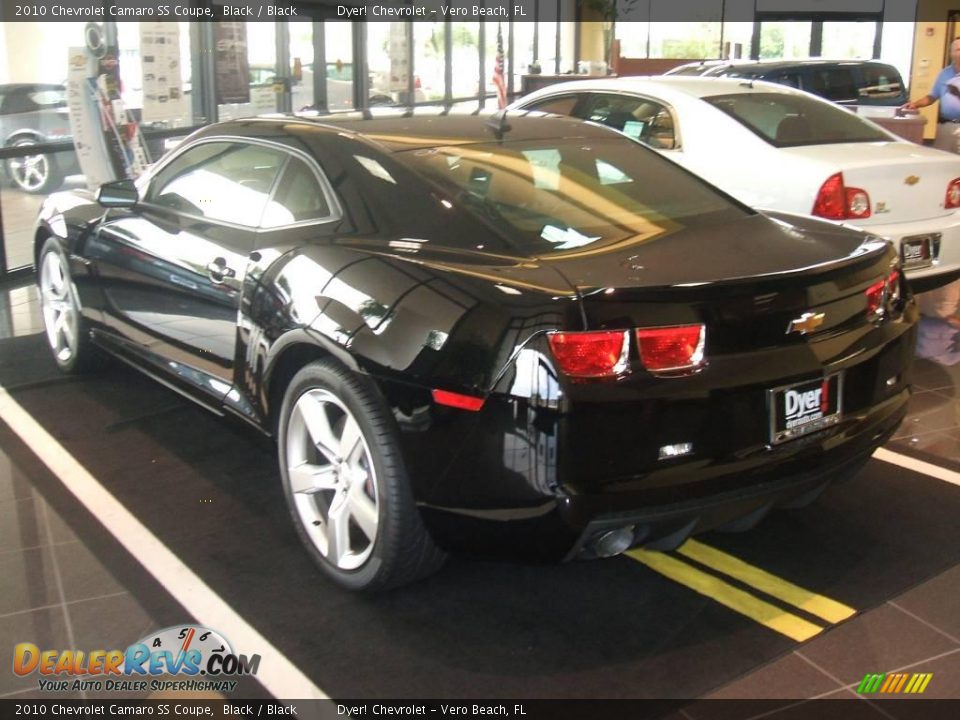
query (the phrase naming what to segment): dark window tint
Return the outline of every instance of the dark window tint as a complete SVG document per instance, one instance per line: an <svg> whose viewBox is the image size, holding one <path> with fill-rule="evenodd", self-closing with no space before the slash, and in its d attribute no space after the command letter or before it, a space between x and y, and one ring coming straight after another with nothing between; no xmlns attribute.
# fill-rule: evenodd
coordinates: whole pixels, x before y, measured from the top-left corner
<svg viewBox="0 0 960 720"><path fill-rule="evenodd" d="M258 225L278 174L287 156L281 151L262 146L223 142L210 142L195 146L183 153L161 170L151 183L145 198L146 202L187 214L252 227Z"/></svg>
<svg viewBox="0 0 960 720"><path fill-rule="evenodd" d="M622 132L632 138L657 149L671 149L675 147L675 136L673 118L667 109L662 105L647 99L632 96L613 94L597 94L577 113L579 117L604 124Z"/></svg>
<svg viewBox="0 0 960 720"><path fill-rule="evenodd" d="M274 195L269 202L263 215L262 227L277 227L305 221L326 219L331 215L330 208L317 177L308 165L301 160L292 157L286 167Z"/></svg>
<svg viewBox="0 0 960 720"><path fill-rule="evenodd" d="M801 88L801 83L800 74L793 72L784 72L764 79L768 79L776 83L799 89Z"/></svg>
<svg viewBox="0 0 960 720"><path fill-rule="evenodd" d="M778 147L855 142L870 142L888 140L888 136L875 126L866 122L847 110L799 94L761 93L746 93L702 98L707 102L730 116L768 142Z"/></svg>
<svg viewBox="0 0 960 720"><path fill-rule="evenodd" d="M537 256L600 250L610 246L642 242L693 226L741 217L747 212L708 185L658 155L624 139L612 138L587 142L578 139L443 147L424 153L401 153L401 160L408 162L444 192L454 192L459 203L473 214L495 225L522 244L523 251Z"/></svg>
<svg viewBox="0 0 960 720"><path fill-rule="evenodd" d="M808 73L809 87L804 89L833 101L846 101L857 100L858 92L853 70L849 67L841 66L838 67L810 68Z"/></svg>
<svg viewBox="0 0 960 720"><path fill-rule="evenodd" d="M535 103L526 107L525 109L568 116L573 114L574 108L578 101L579 96L573 95L556 98L552 98Z"/></svg>

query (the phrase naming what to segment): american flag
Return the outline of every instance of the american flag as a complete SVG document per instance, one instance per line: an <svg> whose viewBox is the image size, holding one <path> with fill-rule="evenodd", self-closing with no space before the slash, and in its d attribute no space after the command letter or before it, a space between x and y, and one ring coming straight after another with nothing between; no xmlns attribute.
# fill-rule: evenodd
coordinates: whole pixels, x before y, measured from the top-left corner
<svg viewBox="0 0 960 720"><path fill-rule="evenodd" d="M498 22L497 41L497 49L495 61L495 66L492 79L497 88L498 106L501 110L507 106L507 86L504 71L504 53L502 31L502 25Z"/></svg>

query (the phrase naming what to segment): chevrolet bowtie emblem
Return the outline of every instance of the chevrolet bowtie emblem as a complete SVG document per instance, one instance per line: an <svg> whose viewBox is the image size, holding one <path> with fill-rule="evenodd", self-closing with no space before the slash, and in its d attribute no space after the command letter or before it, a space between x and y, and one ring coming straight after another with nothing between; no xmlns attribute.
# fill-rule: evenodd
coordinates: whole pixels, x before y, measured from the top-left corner
<svg viewBox="0 0 960 720"><path fill-rule="evenodd" d="M919 177L914 175L910 175L904 179L905 184L912 186L918 183L920 179Z"/></svg>
<svg viewBox="0 0 960 720"><path fill-rule="evenodd" d="M787 334L794 332L798 332L801 334L806 334L812 332L823 324L825 317L825 313L814 313L808 312L803 314L800 318L795 319L790 322L787 329Z"/></svg>

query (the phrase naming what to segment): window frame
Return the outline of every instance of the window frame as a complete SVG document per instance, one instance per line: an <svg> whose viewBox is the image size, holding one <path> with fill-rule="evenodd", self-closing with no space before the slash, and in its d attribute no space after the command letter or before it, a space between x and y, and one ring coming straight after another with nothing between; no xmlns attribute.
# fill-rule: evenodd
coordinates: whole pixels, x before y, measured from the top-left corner
<svg viewBox="0 0 960 720"><path fill-rule="evenodd" d="M150 173L144 175L136 183L140 197L137 206L190 219L238 229L248 232L264 233L316 225L327 224L342 219L343 215L342 205L318 162L310 154L282 143L262 139L231 135L217 135L204 137L177 149L153 168ZM262 214L256 226L217 219L178 210L146 201L147 193L164 169L184 154L202 145L212 143L228 143L246 145L256 145L279 151L285 156L267 197L267 204L272 200L291 158L296 157L305 162L317 181L329 208L329 214L321 218L305 220L276 226L264 227Z"/></svg>

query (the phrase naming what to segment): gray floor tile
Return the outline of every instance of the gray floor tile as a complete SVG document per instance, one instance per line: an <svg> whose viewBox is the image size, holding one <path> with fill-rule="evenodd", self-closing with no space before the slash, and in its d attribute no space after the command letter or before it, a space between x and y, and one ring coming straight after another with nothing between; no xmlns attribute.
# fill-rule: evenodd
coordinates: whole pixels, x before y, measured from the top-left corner
<svg viewBox="0 0 960 720"><path fill-rule="evenodd" d="M894 437L899 438L957 428L960 424L960 401L936 391L917 392L911 399L907 417L897 431Z"/></svg>
<svg viewBox="0 0 960 720"><path fill-rule="evenodd" d="M61 574L65 599L69 602L99 597L128 590L117 581L101 560L82 543L69 543L53 547Z"/></svg>
<svg viewBox="0 0 960 720"><path fill-rule="evenodd" d="M61 516L48 505L46 509L47 511L47 519L51 534L53 544L72 542L78 541L77 535Z"/></svg>
<svg viewBox="0 0 960 720"><path fill-rule="evenodd" d="M808 643L800 650L801 654L846 684L858 683L867 672L886 672L953 649L958 646L947 638L890 605L885 605L837 627Z"/></svg>
<svg viewBox="0 0 960 720"><path fill-rule="evenodd" d="M960 639L960 567L956 567L893 600L896 605L916 615L957 639Z"/></svg>
<svg viewBox="0 0 960 720"><path fill-rule="evenodd" d="M0 451L0 506L6 502L31 497L33 493L32 484L12 462L7 455Z"/></svg>
<svg viewBox="0 0 960 720"><path fill-rule="evenodd" d="M41 651L54 649L61 650L69 648L69 640L63 613L60 607L40 610L0 618L0 647L9 660L4 660L4 668L0 675L0 695L27 689L37 689L38 673L23 676L19 676L12 671L12 659L15 646L20 643L32 643Z"/></svg>
<svg viewBox="0 0 960 720"><path fill-rule="evenodd" d="M23 499L0 504L0 553L16 551L48 545L49 541L42 500L28 497Z"/></svg>
<svg viewBox="0 0 960 720"><path fill-rule="evenodd" d="M960 429L952 428L952 429L937 431L915 435L908 435L894 440L892 444L895 450L897 444L901 444L910 449L921 451L939 458L956 462L960 461Z"/></svg>
<svg viewBox="0 0 960 720"><path fill-rule="evenodd" d="M792 653L719 689L708 696L708 699L728 699L743 698L766 699L802 699L828 692L839 687L836 682Z"/></svg>
<svg viewBox="0 0 960 720"><path fill-rule="evenodd" d="M117 595L91 600L70 603L68 607L74 634L78 647L114 648L124 649L149 633L162 628L129 592Z"/></svg>
<svg viewBox="0 0 960 720"><path fill-rule="evenodd" d="M4 591L0 593L0 615L4 615L60 603L50 547L43 548L0 554L0 578L3 578Z"/></svg>

